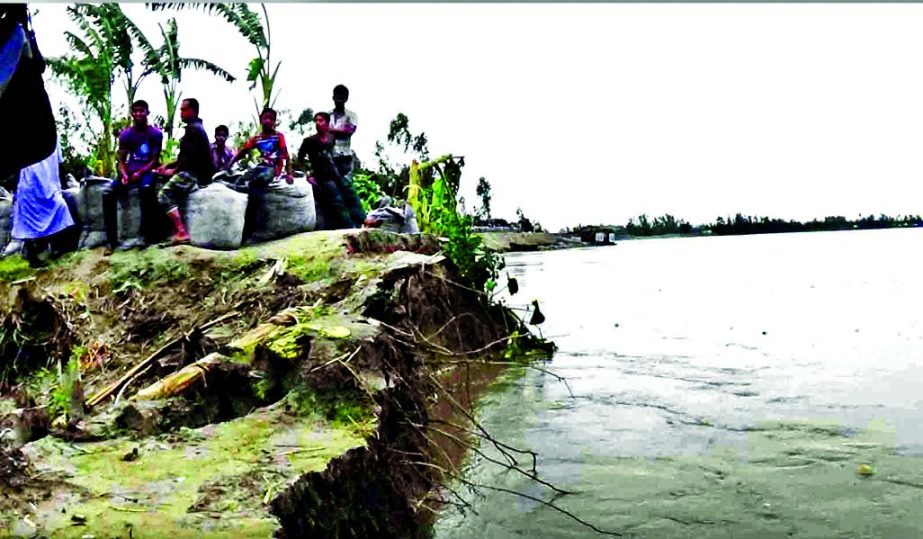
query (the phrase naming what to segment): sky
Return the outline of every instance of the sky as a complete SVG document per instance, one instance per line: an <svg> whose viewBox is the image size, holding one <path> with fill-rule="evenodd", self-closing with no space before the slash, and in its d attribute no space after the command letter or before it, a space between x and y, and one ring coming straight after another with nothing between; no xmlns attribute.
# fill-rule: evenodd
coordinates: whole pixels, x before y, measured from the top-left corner
<svg viewBox="0 0 923 539"><path fill-rule="evenodd" d="M331 89L340 82L351 89L347 107L360 117L352 146L363 161L372 166L375 142L386 138L389 122L399 111L409 116L411 132L426 132L432 156L450 153L466 157L461 192L469 209L478 204L474 186L482 175L492 184L492 215L512 219L517 208L552 231L579 224L624 224L631 216L670 214L696 224L737 213L804 220L831 215L923 214L923 4L342 4L268 4L274 57L280 60L278 109L332 108ZM158 22L177 17L182 55L209 59L242 79L232 85L198 72L185 72L180 87L184 96L199 98L206 129L253 117L253 94L243 80L253 47L223 20L196 12L151 13L138 3L122 6L152 41L159 42ZM55 56L69 52L62 33L74 29L62 4L35 4L34 26L44 55ZM137 96L150 102L153 114L164 114L159 85L151 79ZM60 85L49 82L51 101L74 104Z"/></svg>

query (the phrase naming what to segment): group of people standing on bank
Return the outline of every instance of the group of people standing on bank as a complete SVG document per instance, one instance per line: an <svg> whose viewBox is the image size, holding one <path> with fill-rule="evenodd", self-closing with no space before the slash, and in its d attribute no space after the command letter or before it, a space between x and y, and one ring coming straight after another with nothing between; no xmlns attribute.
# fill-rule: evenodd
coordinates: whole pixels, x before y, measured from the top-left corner
<svg viewBox="0 0 923 539"><path fill-rule="evenodd" d="M284 135L276 129L278 120L276 111L266 107L260 114L260 132L250 138L235 153L227 144L229 129L222 124L215 129L215 142L211 143L199 117L199 102L191 97L181 102L180 116L185 125L176 161L160 165L163 139L163 132L148 123L149 109L147 102L137 101L131 105L132 125L120 133L118 151L119 177L111 181L104 195L104 215L109 250L118 246L116 215L117 200L130 188L139 188L141 206L140 243L155 237L161 210L169 217L174 229L173 244L188 243L190 238L178 209L192 191L211 182L216 172L230 171L237 162L254 151L258 152L255 164L238 177L229 176L228 180L244 190L264 188L278 177L293 184L293 165ZM366 216L351 184L353 160L350 142L358 123L356 114L344 108L350 92L344 85L337 85L333 92L334 109L330 113L320 112L313 116L317 133L303 140L297 156L299 163L308 158L312 173L308 180L312 185L327 228L350 228L362 226ZM157 176L167 180L158 190Z"/></svg>
<svg viewBox="0 0 923 539"><path fill-rule="evenodd" d="M134 245L118 245L118 201L131 189L139 190L141 210L138 244L159 240L159 231L167 232L164 215L173 223L172 243L187 243L190 239L179 209L192 191L213 181L217 171L228 171L247 154L258 152L257 162L239 177L229 174L225 177L238 191L264 187L279 178L293 184L293 168L284 135L276 130L277 112L267 107L260 113L260 131L235 152L226 145L230 133L226 126L218 126L212 144L199 116L200 103L191 97L181 102L180 117L185 126L176 161L164 164L161 160L164 142L162 131L148 122L149 106L143 99L131 104L131 125L118 134L118 174L105 186L102 203L108 250ZM51 249L53 255L73 248L77 242L67 239L80 233L76 201L62 191L62 158L60 142L56 142L56 126L42 78L46 65L39 51L24 3L0 8L0 55L4 69L0 70L0 108L16 128L3 137L5 153L0 153L0 182L14 192L11 214L11 240L2 254L9 254L21 250L30 262L39 262L37 255ZM349 145L358 125L356 114L344 108L350 91L340 84L333 89L334 110L315 114L316 134L303 140L298 153L299 162L309 161L312 173L309 178L326 228L349 228L362 226L366 218L352 185L353 154Z"/></svg>

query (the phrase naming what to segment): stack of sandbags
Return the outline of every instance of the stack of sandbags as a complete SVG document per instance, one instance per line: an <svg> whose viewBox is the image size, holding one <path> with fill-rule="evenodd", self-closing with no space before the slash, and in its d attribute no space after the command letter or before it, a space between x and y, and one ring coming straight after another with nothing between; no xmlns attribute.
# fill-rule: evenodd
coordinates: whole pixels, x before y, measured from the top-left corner
<svg viewBox="0 0 923 539"><path fill-rule="evenodd" d="M83 231L81 235L79 247L83 249L93 248L105 244L106 240L105 226L103 210L103 194L110 180L105 178L90 176L84 179L81 189L82 193L81 201L82 211Z"/></svg>
<svg viewBox="0 0 923 539"><path fill-rule="evenodd" d="M253 242L266 241L308 231L314 230L316 222L315 204L312 188L304 177L296 178L293 184L288 184L283 180L277 180L263 188L250 188L247 215L248 241Z"/></svg>
<svg viewBox="0 0 923 539"><path fill-rule="evenodd" d="M219 182L215 182L190 194L184 214L192 245L213 249L237 249L242 241L248 199L247 195L233 190Z"/></svg>

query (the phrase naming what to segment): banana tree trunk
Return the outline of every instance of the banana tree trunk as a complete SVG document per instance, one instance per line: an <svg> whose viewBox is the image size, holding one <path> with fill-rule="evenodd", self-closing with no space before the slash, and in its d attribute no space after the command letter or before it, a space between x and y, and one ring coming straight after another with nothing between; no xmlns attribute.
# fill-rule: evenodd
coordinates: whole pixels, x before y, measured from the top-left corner
<svg viewBox="0 0 923 539"><path fill-rule="evenodd" d="M453 159L453 155L449 154L421 164L414 160L410 164L410 175L408 189L408 202L411 206L416 214L420 230L426 232L430 232L430 202L423 194L423 172L432 167L436 167L440 164Z"/></svg>
<svg viewBox="0 0 923 539"><path fill-rule="evenodd" d="M167 136L167 140L173 140L173 131L174 121L177 105L175 97L167 95L165 95L166 99L166 115L164 129Z"/></svg>
<svg viewBox="0 0 923 539"><path fill-rule="evenodd" d="M113 123L110 105L102 109L100 114L103 125L103 129L97 144L97 154L96 173L102 177L111 177L115 171L115 135L113 132Z"/></svg>

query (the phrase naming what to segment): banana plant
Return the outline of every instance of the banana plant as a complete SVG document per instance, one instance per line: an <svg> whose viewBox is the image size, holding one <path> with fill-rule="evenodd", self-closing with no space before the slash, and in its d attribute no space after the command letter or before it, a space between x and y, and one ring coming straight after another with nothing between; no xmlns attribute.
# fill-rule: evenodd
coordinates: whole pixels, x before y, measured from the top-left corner
<svg viewBox="0 0 923 539"><path fill-rule="evenodd" d="M222 78L228 82L232 82L236 80L228 71L209 61L203 59L182 57L179 50L178 27L175 18L169 18L165 29L163 25L159 25L163 42L160 47L155 48L146 40L139 43L145 54L144 60L145 70L142 76L153 75L160 77L165 103L166 113L164 120L164 129L168 140L173 140L174 119L181 97L178 87L183 71L187 69L203 70Z"/></svg>
<svg viewBox="0 0 923 539"><path fill-rule="evenodd" d="M439 165L457 159L451 155L445 155L422 164L413 159L410 166L407 200L414 210L421 231L439 233L432 226L436 224L433 212L434 206L441 204L446 200L450 199L454 202L455 194L450 191L450 187L445 180ZM434 168L437 172L431 184L425 185L425 175L429 168Z"/></svg>
<svg viewBox="0 0 923 539"><path fill-rule="evenodd" d="M271 57L271 33L269 15L265 4L260 4L262 15L252 10L244 3L231 3L167 2L150 4L151 9L157 10L170 9L198 9L210 14L218 15L234 26L243 37L255 48L257 56L247 63L247 81L251 83L250 89L254 90L259 84L261 96L261 105L257 103L257 108L273 106L279 94L275 85L281 61L273 63Z"/></svg>
<svg viewBox="0 0 923 539"><path fill-rule="evenodd" d="M72 52L67 55L47 59L52 72L67 85L102 124L102 130L95 144L96 163L94 173L107 177L115 171L115 145L112 98L113 86L118 75L123 74L133 83L131 54L132 44L128 29L131 23L117 4L75 4L67 8L68 17L79 29L79 34L68 30L64 34Z"/></svg>

